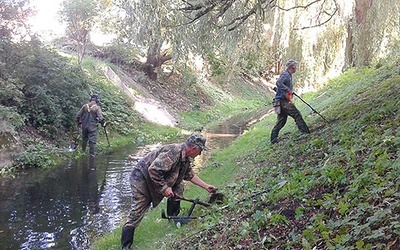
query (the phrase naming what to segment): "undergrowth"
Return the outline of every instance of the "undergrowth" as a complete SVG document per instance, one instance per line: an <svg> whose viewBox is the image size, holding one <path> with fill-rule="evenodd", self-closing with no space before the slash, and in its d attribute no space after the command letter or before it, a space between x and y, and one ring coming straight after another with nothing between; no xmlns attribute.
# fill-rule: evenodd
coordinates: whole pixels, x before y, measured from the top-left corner
<svg viewBox="0 0 400 250"><path fill-rule="evenodd" d="M291 118L281 131L279 144L269 145L269 135L276 119L274 115L268 116L236 140L231 146L213 153L199 175L206 181L219 187L225 197L224 204L214 205L207 210L196 208L196 213L206 216L185 226L176 225L160 220L160 206L148 214L139 228L132 249L400 249L400 151L399 108L400 66L390 66L377 69L350 70L332 81L320 91L302 96L330 122L326 123L316 114L308 113L309 108L296 99L296 105L301 111L313 133L305 136L300 135ZM120 228L111 235L104 237L97 242L95 249L119 249ZM184 195L206 199L203 191L191 185Z"/></svg>
<svg viewBox="0 0 400 250"><path fill-rule="evenodd" d="M226 208L220 209L216 205L210 216L196 226L185 228L182 233L191 235L171 242L168 249L399 249L400 223L400 162L399 99L397 94L400 90L400 71L398 66L379 69L350 70L317 93L308 94L305 98L313 101L312 105L328 119L330 123L325 124L318 115L306 116L313 133L305 137L300 136L293 124L287 125L288 129L281 134L282 141L277 146L272 146L267 143L270 130L274 123L274 117L268 118L255 126L227 149L215 154L202 174L208 176L225 172L232 173L226 175L223 192L227 197ZM248 198L270 187L276 187L252 199ZM283 181L288 181L281 189L274 185ZM219 170L213 169L217 165ZM298 107L303 105L297 102Z"/></svg>

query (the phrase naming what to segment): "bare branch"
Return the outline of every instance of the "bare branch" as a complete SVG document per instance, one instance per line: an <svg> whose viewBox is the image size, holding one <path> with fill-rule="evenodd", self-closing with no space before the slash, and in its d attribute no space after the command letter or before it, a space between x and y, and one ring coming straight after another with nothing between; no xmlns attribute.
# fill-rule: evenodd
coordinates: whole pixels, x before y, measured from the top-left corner
<svg viewBox="0 0 400 250"><path fill-rule="evenodd" d="M320 20L320 16L323 14L327 16L328 16L326 20L322 22L318 22L317 24L303 27L299 28L294 28L294 30L301 30L313 28L322 26L329 22L335 15L338 11L339 8L337 3L336 0L333 0L335 7L332 13L328 13L325 9L324 11L324 6L328 0L323 0L323 2L321 5L317 20L319 21Z"/></svg>
<svg viewBox="0 0 400 250"><path fill-rule="evenodd" d="M308 3L310 4L304 5L296 5L292 7L288 8L283 8L279 6L275 6L279 9L285 11L289 11L294 9L298 9L301 8L306 9L316 3L322 1L326 1L324 0L315 0L315 1Z"/></svg>
<svg viewBox="0 0 400 250"><path fill-rule="evenodd" d="M234 30L244 23L251 15L255 14L256 10L256 6L254 6L249 12L244 15L241 16L234 19L229 23L222 26L228 26L234 25L228 29L228 31L232 31Z"/></svg>
<svg viewBox="0 0 400 250"><path fill-rule="evenodd" d="M236 0L226 0L223 2L225 2L222 6L219 12L216 16L218 18L223 16L226 12L232 5L235 1Z"/></svg>
<svg viewBox="0 0 400 250"><path fill-rule="evenodd" d="M203 8L205 8L204 10L197 12L194 18L189 18L190 20L189 22L179 25L175 26L177 27L186 25L194 23L196 21L205 15L213 10L217 5L218 4L213 1L211 1L209 6L202 5L198 4L199 5L193 5L189 3L187 1L181 0L184 2L188 4L188 6L179 10L183 11L185 13L194 11L199 10Z"/></svg>
<svg viewBox="0 0 400 250"><path fill-rule="evenodd" d="M326 13L329 17L328 19L321 23L315 25L303 27L301 28L294 28L294 30L302 30L306 29L313 28L325 25L327 23L332 19L338 10L338 8L335 8L334 12L332 14Z"/></svg>
<svg viewBox="0 0 400 250"><path fill-rule="evenodd" d="M216 24L219 28L228 27L228 31L233 31L244 23L253 15L260 13L262 19L264 18L266 12L276 8L283 11L290 11L296 9L307 9L316 4L320 3L320 10L318 14L318 21L321 17L322 14L328 16L324 21L317 24L306 27L296 28L296 30L311 28L324 25L331 20L338 10L338 5L336 0L314 0L304 5L296 5L288 8L284 8L278 5L277 4L277 0L258 0L252 7L241 15L223 24ZM216 21L226 14L229 9L233 7L234 3L241 3L237 0L222 0L218 1L214 0L210 0L202 4L193 4L186 0L181 1L186 5L180 9L178 9L186 14L195 12L195 17L188 17L189 21L186 23L178 26L191 24L198 20L207 14L211 13L216 10L215 17ZM324 8L327 2L333 1L335 5L335 8L332 13L328 13ZM241 6L245 6L249 4L248 0L241 4Z"/></svg>

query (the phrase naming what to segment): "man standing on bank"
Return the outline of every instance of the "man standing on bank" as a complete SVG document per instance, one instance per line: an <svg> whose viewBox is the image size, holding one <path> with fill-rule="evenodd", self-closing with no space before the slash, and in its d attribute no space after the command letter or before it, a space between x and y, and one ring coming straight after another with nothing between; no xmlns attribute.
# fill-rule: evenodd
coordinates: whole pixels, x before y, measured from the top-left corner
<svg viewBox="0 0 400 250"><path fill-rule="evenodd" d="M90 148L89 152L91 157L95 157L95 147L97 139L98 127L99 122L104 128L106 125L100 106L98 104L100 101L100 97L96 94L92 94L90 100L90 102L82 106L82 107L77 114L76 121L78 126L81 126L82 132L82 151L86 151L87 144L89 141L89 148Z"/></svg>
<svg viewBox="0 0 400 250"><path fill-rule="evenodd" d="M284 127L287 121L287 117L290 116L294 119L297 126L301 133L306 134L310 133L309 129L302 116L298 109L294 105L292 97L293 86L292 79L292 74L295 73L299 62L293 60L289 60L286 64L286 70L281 74L276 83L276 93L273 105L277 114L277 122L271 132L271 138L270 136L271 145L278 142L277 138L280 130Z"/></svg>
<svg viewBox="0 0 400 250"><path fill-rule="evenodd" d="M215 193L217 189L215 186L208 184L199 178L193 171L191 165L192 161L196 156L201 155L202 150L209 150L205 145L206 140L201 134L193 134L183 143L165 145L147 154L137 165L133 170L130 176L130 182L132 193L132 204L130 213L126 222L122 230L121 241L122 249L130 249L133 242L135 228L139 226L140 223L150 206L155 207L159 204L164 197L168 197L167 204L167 213L170 217L178 215L180 208L180 201L174 200L174 195L183 196L184 187L183 180L189 181L211 193Z"/></svg>

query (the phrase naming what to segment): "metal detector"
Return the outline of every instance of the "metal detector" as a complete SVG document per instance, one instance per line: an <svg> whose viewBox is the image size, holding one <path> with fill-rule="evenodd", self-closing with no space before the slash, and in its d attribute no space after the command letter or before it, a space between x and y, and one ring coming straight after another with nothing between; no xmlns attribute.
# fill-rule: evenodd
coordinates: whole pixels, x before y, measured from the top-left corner
<svg viewBox="0 0 400 250"><path fill-rule="evenodd" d="M110 147L110 144L107 131L106 128L106 126L103 126L106 137L108 143L108 147Z"/></svg>
<svg viewBox="0 0 400 250"><path fill-rule="evenodd" d="M329 122L318 112L310 105L301 98L300 96L293 92L293 96L294 95L297 97L304 103L312 109L312 111L319 115L327 124Z"/></svg>
<svg viewBox="0 0 400 250"><path fill-rule="evenodd" d="M310 105L306 102L298 95L296 93L292 92L293 95L297 97L304 103L309 107L310 107L312 111L319 115L326 123L328 123L327 119L326 119L318 112ZM276 87L275 87L273 89L276 93L277 89Z"/></svg>
<svg viewBox="0 0 400 250"><path fill-rule="evenodd" d="M196 205L198 204L206 207L211 206L211 204L201 201L198 199L189 199L184 197L176 196L175 194L175 198L178 200L182 200L187 201L192 203L187 216L170 216L166 215L165 211L163 208L161 212L161 217L164 219L166 219L174 221L176 223L186 224L194 220L203 217L201 216L191 216Z"/></svg>

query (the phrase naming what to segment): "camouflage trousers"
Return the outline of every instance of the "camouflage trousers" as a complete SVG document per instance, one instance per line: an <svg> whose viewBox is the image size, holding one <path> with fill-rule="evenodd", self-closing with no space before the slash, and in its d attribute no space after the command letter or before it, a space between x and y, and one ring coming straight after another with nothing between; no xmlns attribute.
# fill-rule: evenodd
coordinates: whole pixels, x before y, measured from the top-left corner
<svg viewBox="0 0 400 250"><path fill-rule="evenodd" d="M151 190L153 186L148 184L140 169L136 168L131 172L130 181L132 197L131 202L132 200L131 209L128 218L124 226L138 227L140 223L144 217L146 213L152 205L157 206L163 198L163 196L159 196L156 198L152 198L151 192L152 194L156 190ZM183 196L183 185L178 185L173 188L173 192L178 195Z"/></svg>
<svg viewBox="0 0 400 250"><path fill-rule="evenodd" d="M287 121L287 117L289 116L293 118L294 119L297 126L301 133L307 134L310 133L309 129L302 116L300 112L295 106L295 105L287 101L283 100L280 101L281 105L281 112L277 117L277 122L271 132L271 136L270 139L271 143L276 143L280 131L285 125Z"/></svg>

